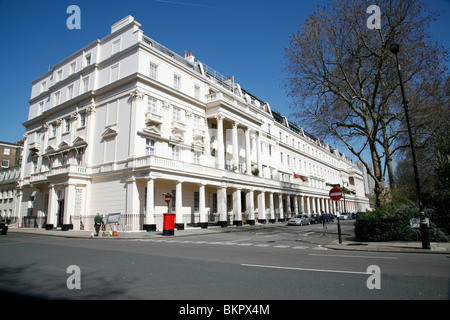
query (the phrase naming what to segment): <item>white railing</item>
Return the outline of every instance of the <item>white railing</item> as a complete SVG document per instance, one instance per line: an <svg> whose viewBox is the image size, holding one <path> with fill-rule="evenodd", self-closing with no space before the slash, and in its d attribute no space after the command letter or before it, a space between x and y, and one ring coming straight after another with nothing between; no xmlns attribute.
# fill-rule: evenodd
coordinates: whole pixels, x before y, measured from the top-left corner
<svg viewBox="0 0 450 320"><path fill-rule="evenodd" d="M88 170L86 166L74 165L67 165L63 166L55 167L47 171L43 172L35 173L31 174L29 178L25 178L24 180L24 184L33 183L46 180L50 177L52 176L64 174L87 174Z"/></svg>

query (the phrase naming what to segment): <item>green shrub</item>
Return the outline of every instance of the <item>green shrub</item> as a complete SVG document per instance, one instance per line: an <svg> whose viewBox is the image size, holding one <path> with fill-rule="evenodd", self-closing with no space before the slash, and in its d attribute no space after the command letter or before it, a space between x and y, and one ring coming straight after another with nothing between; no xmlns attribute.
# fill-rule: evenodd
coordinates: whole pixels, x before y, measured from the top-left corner
<svg viewBox="0 0 450 320"><path fill-rule="evenodd" d="M359 217L355 224L355 238L359 241L377 241L381 242L390 241L421 241L420 229L414 229L410 227L410 219L419 217L419 207L415 204L403 204L398 206L388 205L379 208L370 214ZM448 237L445 232L436 226L432 219L431 220L429 231L430 241L437 242L435 241L443 242L448 241ZM427 217L432 217L436 214L434 209L425 209L425 213Z"/></svg>

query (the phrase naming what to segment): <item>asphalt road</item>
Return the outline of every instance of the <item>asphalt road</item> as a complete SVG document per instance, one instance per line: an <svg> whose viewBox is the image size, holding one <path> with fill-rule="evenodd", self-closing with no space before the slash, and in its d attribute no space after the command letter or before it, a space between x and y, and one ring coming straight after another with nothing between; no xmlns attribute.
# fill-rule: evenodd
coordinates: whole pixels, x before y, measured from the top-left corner
<svg viewBox="0 0 450 320"><path fill-rule="evenodd" d="M338 299L449 299L450 260L448 255L437 254L384 253L328 250L322 245L337 239L336 224L331 224L327 230L323 230L321 225L290 227L284 225L274 228L260 230L192 236L126 240L120 239L79 239L11 233L6 236L0 236L0 291L42 298L71 299L158 299L219 300ZM351 234L352 222L343 221L344 237ZM67 283L79 285L80 289L69 289ZM68 266L75 266L80 271L71 271Z"/></svg>

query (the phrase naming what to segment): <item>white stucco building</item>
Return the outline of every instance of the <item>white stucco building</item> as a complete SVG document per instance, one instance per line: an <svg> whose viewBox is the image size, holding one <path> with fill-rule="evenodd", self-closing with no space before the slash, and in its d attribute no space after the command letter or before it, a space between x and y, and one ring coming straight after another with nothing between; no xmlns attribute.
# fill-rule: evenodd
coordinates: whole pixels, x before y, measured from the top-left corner
<svg viewBox="0 0 450 320"><path fill-rule="evenodd" d="M341 153L308 134L284 117L273 112L268 103L247 92L231 77L225 77L188 54L180 56L143 34L140 23L128 16L112 26L109 35L86 46L55 65L51 70L32 82L32 87L28 120L23 124L26 128L20 187L20 214L22 218L30 212L45 219L46 223L55 227L73 223L73 229L93 229L93 217L97 214L121 213L121 227L129 231L162 229L162 216L168 210L162 193L172 192L175 196L171 204L178 229L192 223L216 222L221 225L282 221L297 212L314 213L337 211L328 196L330 185L345 182L356 194L347 196L348 211L364 211L370 204L364 193L363 177L360 170Z"/></svg>

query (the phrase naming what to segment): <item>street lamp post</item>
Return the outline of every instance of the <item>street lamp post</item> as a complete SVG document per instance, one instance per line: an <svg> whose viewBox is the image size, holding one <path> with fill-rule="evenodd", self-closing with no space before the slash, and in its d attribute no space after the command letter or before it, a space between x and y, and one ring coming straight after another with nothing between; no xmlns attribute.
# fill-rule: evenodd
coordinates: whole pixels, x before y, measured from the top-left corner
<svg viewBox="0 0 450 320"><path fill-rule="evenodd" d="M413 138L409 117L409 112L405 94L400 65L398 59L397 54L399 51L399 44L391 44L390 51L395 55L397 68L401 89L403 101L403 107L404 107L409 136L411 151L413 162L413 166L415 178L415 182L418 196L419 208L420 223L420 227L422 246L423 249L430 249L430 244L428 232L428 227L423 207L418 169Z"/></svg>

